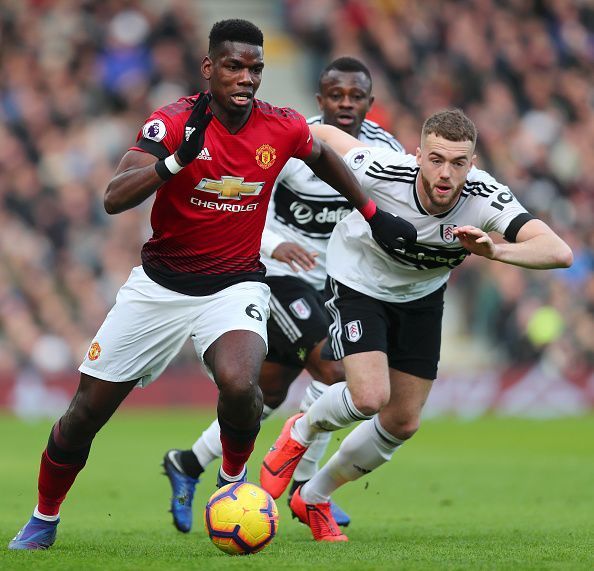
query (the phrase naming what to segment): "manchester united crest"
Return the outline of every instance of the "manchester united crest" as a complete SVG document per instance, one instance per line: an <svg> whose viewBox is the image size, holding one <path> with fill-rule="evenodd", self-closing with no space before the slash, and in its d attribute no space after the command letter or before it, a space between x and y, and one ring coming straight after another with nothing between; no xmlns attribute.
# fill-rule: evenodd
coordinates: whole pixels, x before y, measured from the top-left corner
<svg viewBox="0 0 594 571"><path fill-rule="evenodd" d="M98 342L94 341L91 345L88 352L88 356L89 360L94 361L98 359L101 353L101 348Z"/></svg>
<svg viewBox="0 0 594 571"><path fill-rule="evenodd" d="M276 151L271 145L265 144L257 148L255 158L257 163L261 168L266 169L270 168L274 163L276 159Z"/></svg>

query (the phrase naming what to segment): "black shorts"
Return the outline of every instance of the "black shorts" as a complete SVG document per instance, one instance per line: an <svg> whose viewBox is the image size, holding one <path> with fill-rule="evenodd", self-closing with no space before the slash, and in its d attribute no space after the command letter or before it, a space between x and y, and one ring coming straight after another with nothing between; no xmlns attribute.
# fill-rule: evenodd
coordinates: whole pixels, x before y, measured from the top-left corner
<svg viewBox="0 0 594 571"><path fill-rule="evenodd" d="M265 278L271 290L270 309L270 317L267 324L268 338L268 352L266 360L302 369L309 354L314 347L328 335L329 316L324 306L324 294L299 278L290 276L272 277Z"/></svg>
<svg viewBox="0 0 594 571"><path fill-rule="evenodd" d="M387 355L390 368L431 380L436 379L441 345L441 329L444 301L445 285L425 297L405 303L392 303L379 300L358 292L329 277L326 284L327 308L330 314L332 322L329 328L329 345L334 359L338 360L347 355L371 351L382 351Z"/></svg>

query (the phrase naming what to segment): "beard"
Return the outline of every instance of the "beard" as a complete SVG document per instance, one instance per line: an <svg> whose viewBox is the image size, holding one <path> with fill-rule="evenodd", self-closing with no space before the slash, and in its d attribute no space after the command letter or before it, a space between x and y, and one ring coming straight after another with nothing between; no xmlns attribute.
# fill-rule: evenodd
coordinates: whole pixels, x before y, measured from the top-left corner
<svg viewBox="0 0 594 571"><path fill-rule="evenodd" d="M440 213L450 209L457 201L466 183L466 180L453 189L448 197L440 197L433 189L430 183L421 172L420 175L423 188L426 195L431 204L437 208Z"/></svg>

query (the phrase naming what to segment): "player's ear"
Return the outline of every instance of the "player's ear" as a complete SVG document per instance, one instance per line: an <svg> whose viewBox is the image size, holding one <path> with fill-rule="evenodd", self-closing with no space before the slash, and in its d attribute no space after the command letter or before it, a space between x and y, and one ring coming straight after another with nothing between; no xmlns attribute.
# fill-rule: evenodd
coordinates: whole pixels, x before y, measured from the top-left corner
<svg viewBox="0 0 594 571"><path fill-rule="evenodd" d="M418 166L421 166L421 148L419 147L417 147L416 152L416 161Z"/></svg>
<svg viewBox="0 0 594 571"><path fill-rule="evenodd" d="M319 110L322 111L322 96L320 93L316 93L316 98Z"/></svg>
<svg viewBox="0 0 594 571"><path fill-rule="evenodd" d="M212 75L212 67L213 63L210 57L209 56L205 56L202 61L201 66L201 71L202 75L206 80L210 80Z"/></svg>
<svg viewBox="0 0 594 571"><path fill-rule="evenodd" d="M375 100L375 97L372 95L370 95L369 98L369 108L371 108Z"/></svg>

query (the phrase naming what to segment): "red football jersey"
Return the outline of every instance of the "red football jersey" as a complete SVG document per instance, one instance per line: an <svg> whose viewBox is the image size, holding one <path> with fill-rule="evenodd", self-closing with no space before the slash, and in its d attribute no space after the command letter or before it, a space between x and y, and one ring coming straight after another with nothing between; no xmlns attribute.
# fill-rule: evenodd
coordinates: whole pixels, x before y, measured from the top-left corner
<svg viewBox="0 0 594 571"><path fill-rule="evenodd" d="M143 247L142 260L145 270L150 277L165 287L193 295L204 295L240 281L263 279L264 267L259 260L259 251L267 208L274 182L290 157L305 158L311 153L312 138L304 117L291 109L275 107L260 100L254 100L252 111L245 125L233 135L214 117L206 130L204 147L197 158L158 189L151 214L153 236ZM170 155L179 147L191 109L198 94L159 109L152 114L138 135L138 144L131 149L149 152L160 158Z"/></svg>

